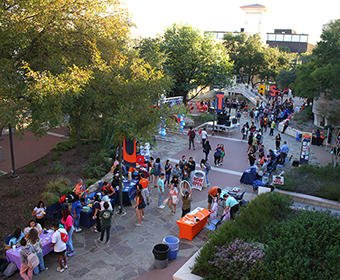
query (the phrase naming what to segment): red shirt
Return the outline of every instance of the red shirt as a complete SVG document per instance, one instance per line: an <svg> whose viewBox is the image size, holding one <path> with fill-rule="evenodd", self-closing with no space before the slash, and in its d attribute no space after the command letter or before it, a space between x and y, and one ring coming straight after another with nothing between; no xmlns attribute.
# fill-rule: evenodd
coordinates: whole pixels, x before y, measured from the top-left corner
<svg viewBox="0 0 340 280"><path fill-rule="evenodd" d="M218 191L219 187L213 187L208 191L208 195L209 194L215 197L218 195L217 189Z"/></svg>

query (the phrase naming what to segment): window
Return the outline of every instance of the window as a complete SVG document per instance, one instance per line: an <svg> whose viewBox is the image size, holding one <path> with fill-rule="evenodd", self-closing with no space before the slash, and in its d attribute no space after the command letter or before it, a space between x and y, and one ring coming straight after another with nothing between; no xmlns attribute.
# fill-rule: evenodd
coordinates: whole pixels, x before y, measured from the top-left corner
<svg viewBox="0 0 340 280"><path fill-rule="evenodd" d="M289 41L289 43L292 39L292 35L284 35L284 41Z"/></svg>
<svg viewBox="0 0 340 280"><path fill-rule="evenodd" d="M267 39L269 41L275 41L275 34L268 34Z"/></svg>
<svg viewBox="0 0 340 280"><path fill-rule="evenodd" d="M300 42L307 42L308 40L308 35L301 35L300 40Z"/></svg>
<svg viewBox="0 0 340 280"><path fill-rule="evenodd" d="M283 35L277 34L276 37L276 41L283 41Z"/></svg>
<svg viewBox="0 0 340 280"><path fill-rule="evenodd" d="M299 42L300 40L300 35L292 35L292 42Z"/></svg>

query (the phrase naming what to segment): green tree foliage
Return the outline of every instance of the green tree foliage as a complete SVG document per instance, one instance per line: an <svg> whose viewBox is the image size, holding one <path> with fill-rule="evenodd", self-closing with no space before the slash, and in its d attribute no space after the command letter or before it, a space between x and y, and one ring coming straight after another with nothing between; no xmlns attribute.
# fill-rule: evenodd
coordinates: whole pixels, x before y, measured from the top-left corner
<svg viewBox="0 0 340 280"><path fill-rule="evenodd" d="M166 60L163 66L164 70L173 80L173 84L171 88L171 96L183 96L184 103L186 103L188 92L194 89L200 88L201 90L213 85L219 85L223 86L227 84L230 77L232 66L221 44L216 43L210 35L202 36L200 31L187 25L175 24L166 30L160 41L160 51L166 55Z"/></svg>
<svg viewBox="0 0 340 280"><path fill-rule="evenodd" d="M280 71L276 79L276 81L278 85L281 89L289 88L292 85L296 78L296 69L294 68L290 70L282 69L284 70Z"/></svg>
<svg viewBox="0 0 340 280"><path fill-rule="evenodd" d="M296 55L281 51L277 48L264 47L258 34L250 35L243 33L235 35L232 33L224 34L224 43L223 43L230 58L234 63L235 74L241 76L243 83L247 83L253 86L256 84L253 81L254 76L258 75L262 79L268 80L271 78L275 79L280 70L288 66L291 61ZM247 76L247 80L243 79Z"/></svg>
<svg viewBox="0 0 340 280"><path fill-rule="evenodd" d="M294 84L294 90L297 96L308 98L318 98L321 94L325 94L325 97L332 100L340 98L340 83L339 79L340 71L340 52L339 48L340 38L340 19L330 23L328 28L324 29L321 36L321 40L313 50L313 52L309 62L297 67L297 78Z"/></svg>

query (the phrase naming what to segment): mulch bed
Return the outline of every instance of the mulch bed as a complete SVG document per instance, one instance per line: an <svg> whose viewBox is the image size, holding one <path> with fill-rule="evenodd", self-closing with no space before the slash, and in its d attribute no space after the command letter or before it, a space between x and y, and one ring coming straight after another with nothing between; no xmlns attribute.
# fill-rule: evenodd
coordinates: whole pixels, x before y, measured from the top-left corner
<svg viewBox="0 0 340 280"><path fill-rule="evenodd" d="M47 155L31 164L30 167L36 167L34 172L29 173L27 166L15 171L20 177L14 180L9 173L0 178L0 197L2 214L0 216L0 239L3 243L6 236L14 232L15 228L24 228L32 217L31 215L39 200L39 195L44 192L44 188L48 182L53 181L60 177L65 177L71 181L71 186L75 186L79 178L86 180L82 175L82 170L89 157L89 152L83 152L81 156L77 156L75 149L63 152L51 152ZM63 166L62 171L55 174L51 173L55 166L58 161L59 166ZM13 189L19 189L18 196L13 195ZM0 255L3 256L3 246L1 246Z"/></svg>

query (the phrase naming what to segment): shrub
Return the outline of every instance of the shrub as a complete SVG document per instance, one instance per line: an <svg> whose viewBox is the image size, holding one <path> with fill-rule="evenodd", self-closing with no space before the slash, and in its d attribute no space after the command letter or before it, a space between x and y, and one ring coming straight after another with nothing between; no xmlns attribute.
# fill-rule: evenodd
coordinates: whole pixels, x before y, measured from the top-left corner
<svg viewBox="0 0 340 280"><path fill-rule="evenodd" d="M64 177L60 177L56 179L55 182L58 183L59 183L65 186L70 184L71 182L70 180Z"/></svg>
<svg viewBox="0 0 340 280"><path fill-rule="evenodd" d="M57 195L51 192L45 192L43 193L38 197L42 200L46 202L48 202L56 198L57 196Z"/></svg>
<svg viewBox="0 0 340 280"><path fill-rule="evenodd" d="M211 267L211 269L204 279L209 280L242 279L250 275L251 270L257 265L260 260L264 259L265 255L258 245L246 243L243 240L237 239L229 245L224 245L220 248L216 246L217 253L215 255L213 260L208 262Z"/></svg>
<svg viewBox="0 0 340 280"><path fill-rule="evenodd" d="M51 200L48 200L47 204L50 205L52 205L60 200L61 199L57 196L54 196L56 197L49 199Z"/></svg>
<svg viewBox="0 0 340 280"><path fill-rule="evenodd" d="M11 189L8 194L9 194L9 196L13 197L17 197L21 195L22 192L21 189Z"/></svg>
<svg viewBox="0 0 340 280"><path fill-rule="evenodd" d="M209 235L209 242L205 243L198 256L192 272L201 272L209 274L211 267L208 263L208 261L212 261L216 251L216 247L214 246L220 247L235 240L237 238L243 239L247 242L251 242L255 241L260 242L264 242L266 238L265 235L265 228L276 221L280 221L289 217L292 212L290 207L292 204L292 200L290 197L273 192L260 195L250 202L247 208L240 208L240 214L235 218L235 222L229 221L221 225L213 234Z"/></svg>
<svg viewBox="0 0 340 280"><path fill-rule="evenodd" d="M73 192L74 188L75 187L67 187L69 188L64 188L62 191L62 195L67 195L72 192Z"/></svg>
<svg viewBox="0 0 340 280"><path fill-rule="evenodd" d="M55 180L56 181L51 181L45 186L44 190L51 193L62 193L65 187L66 186L71 183L69 179L62 177L60 177Z"/></svg>
<svg viewBox="0 0 340 280"><path fill-rule="evenodd" d="M58 160L59 156L60 155L54 154L51 156L52 161L53 160L54 161Z"/></svg>
<svg viewBox="0 0 340 280"><path fill-rule="evenodd" d="M91 155L90 160L85 166L83 170L85 177L90 178L101 178L108 173L111 167L111 161L106 157L105 156L103 152L99 152L99 153Z"/></svg>
<svg viewBox="0 0 340 280"><path fill-rule="evenodd" d="M267 242L268 246L265 250L266 254L265 266L271 274L273 279L338 279L340 270L339 264L340 260L340 241L339 237L340 227L339 221L337 217L330 214L330 212L314 211L299 211L298 216L281 223L268 227L268 233Z"/></svg>
<svg viewBox="0 0 340 280"><path fill-rule="evenodd" d="M87 179L85 182L85 183L87 186L91 186L92 185L98 181L98 180L93 178L91 179Z"/></svg>
<svg viewBox="0 0 340 280"><path fill-rule="evenodd" d="M67 151L76 147L76 142L71 140L67 140L69 141L60 142L55 146L51 148L51 151Z"/></svg>
<svg viewBox="0 0 340 280"><path fill-rule="evenodd" d="M42 163L45 167L48 163L48 160L45 158L42 159Z"/></svg>
<svg viewBox="0 0 340 280"><path fill-rule="evenodd" d="M200 120L205 122L212 121L213 121L214 117L214 115L206 112L201 114L200 113L199 118Z"/></svg>
<svg viewBox="0 0 340 280"><path fill-rule="evenodd" d="M30 173L34 173L36 169L37 168L32 165L32 164L28 164L27 167L27 172Z"/></svg>

